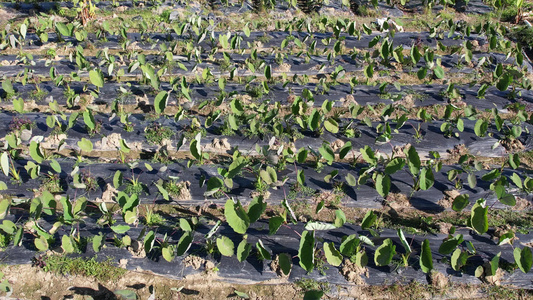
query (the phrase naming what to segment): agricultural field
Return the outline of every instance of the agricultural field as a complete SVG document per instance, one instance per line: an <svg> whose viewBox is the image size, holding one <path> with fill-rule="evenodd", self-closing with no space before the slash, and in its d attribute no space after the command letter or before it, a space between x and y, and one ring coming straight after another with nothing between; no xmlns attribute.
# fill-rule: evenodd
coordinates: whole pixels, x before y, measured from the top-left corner
<svg viewBox="0 0 533 300"><path fill-rule="evenodd" d="M99 1L66 2L2 2L0 10L0 297L30 299L324 299L533 298L532 284L533 246L533 63L533 1L515 0L427 0L395 1L317 0Z"/></svg>

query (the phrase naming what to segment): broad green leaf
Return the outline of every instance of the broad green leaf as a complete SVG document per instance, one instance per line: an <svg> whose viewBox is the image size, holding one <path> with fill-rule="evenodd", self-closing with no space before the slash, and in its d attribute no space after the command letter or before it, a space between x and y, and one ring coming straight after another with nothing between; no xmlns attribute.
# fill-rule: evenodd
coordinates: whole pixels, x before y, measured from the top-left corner
<svg viewBox="0 0 533 300"><path fill-rule="evenodd" d="M128 224L133 224L137 222L137 214L136 210L132 211L126 211L124 214L124 222L126 222Z"/></svg>
<svg viewBox="0 0 533 300"><path fill-rule="evenodd" d="M494 190L498 199L502 204L510 206L514 206L516 205L516 201L515 196L509 193L507 193L505 187L501 185L494 186Z"/></svg>
<svg viewBox="0 0 533 300"><path fill-rule="evenodd" d="M117 170L114 175L113 180L113 185L116 189L118 188L122 185L123 181L123 175L121 171L119 170Z"/></svg>
<svg viewBox="0 0 533 300"><path fill-rule="evenodd" d="M271 260L271 255L269 251L265 248L260 238L256 244L256 247L258 251L258 253L259 259L264 260Z"/></svg>
<svg viewBox="0 0 533 300"><path fill-rule="evenodd" d="M261 170L260 173L261 179L266 183L270 185L271 184L273 184L277 182L277 174L275 169L269 166L267 166L266 170Z"/></svg>
<svg viewBox="0 0 533 300"><path fill-rule="evenodd" d="M290 255L286 253L282 253L278 255L278 263L279 261L280 268L284 275L288 276L290 274L292 267L292 260Z"/></svg>
<svg viewBox="0 0 533 300"><path fill-rule="evenodd" d="M183 218L180 218L179 223L179 225L180 229L186 232L192 232L193 230L190 223L187 219Z"/></svg>
<svg viewBox="0 0 533 300"><path fill-rule="evenodd" d="M371 165L375 165L377 162L374 151L367 145L365 147L360 149L361 154L364 160Z"/></svg>
<svg viewBox="0 0 533 300"><path fill-rule="evenodd" d="M297 160L299 164L305 163L306 160L308 155L309 151L303 148L301 148L298 153L297 156Z"/></svg>
<svg viewBox="0 0 533 300"><path fill-rule="evenodd" d="M513 252L513 257L514 255L515 262L519 268L523 273L528 273L530 270L532 266L533 262L533 258L532 253L530 248L528 247L523 248L523 249L516 247Z"/></svg>
<svg viewBox="0 0 533 300"><path fill-rule="evenodd" d="M87 152L91 152L93 149L93 145L91 141L85 138L83 138L77 143L79 148L83 151Z"/></svg>
<svg viewBox="0 0 533 300"><path fill-rule="evenodd" d="M423 168L420 173L420 180L419 178L420 188L423 190L427 190L433 186L434 182L434 176L431 168Z"/></svg>
<svg viewBox="0 0 533 300"><path fill-rule="evenodd" d="M352 151L352 143L349 141L344 144L344 145L339 151L339 157L340 159L344 159L349 152L351 149Z"/></svg>
<svg viewBox="0 0 533 300"><path fill-rule="evenodd" d="M176 249L176 256L181 256L185 254L189 249L192 244L193 239L193 235L192 232L185 232L181 237L179 241L178 242Z"/></svg>
<svg viewBox="0 0 533 300"><path fill-rule="evenodd" d="M156 184L155 185L157 188L159 192L162 196L164 199L168 201L170 199L169 196L168 192L165 188L164 189L162 185Z"/></svg>
<svg viewBox="0 0 533 300"><path fill-rule="evenodd" d="M13 107L15 111L21 114L24 112L24 100L21 98L15 98L17 99L13 99Z"/></svg>
<svg viewBox="0 0 533 300"><path fill-rule="evenodd" d="M4 231L6 233L10 235L14 234L17 229L17 227L12 221L8 220L3 220L2 224L0 225L0 229Z"/></svg>
<svg viewBox="0 0 533 300"><path fill-rule="evenodd" d="M32 158L34 160L39 164L43 162L44 158L44 156L42 153L40 148L40 144L34 141L33 140L30 144L29 149L30 151L30 155Z"/></svg>
<svg viewBox="0 0 533 300"><path fill-rule="evenodd" d="M302 234L300 241L299 249L298 253L299 263L301 267L309 273L314 269L314 261L315 241L314 232L305 230Z"/></svg>
<svg viewBox="0 0 533 300"><path fill-rule="evenodd" d="M355 262L358 267L363 268L368 264L368 256L364 250L361 250L355 254Z"/></svg>
<svg viewBox="0 0 533 300"><path fill-rule="evenodd" d="M374 73L373 66L374 68L373 64L369 64L366 68L365 66L365 76L370 79L373 77Z"/></svg>
<svg viewBox="0 0 533 300"><path fill-rule="evenodd" d="M488 122L482 119L478 119L475 124L474 130L475 134L479 137L484 137L488 128Z"/></svg>
<svg viewBox="0 0 533 300"><path fill-rule="evenodd" d="M327 161L328 165L331 165L335 159L335 155L333 151L329 145L325 143L318 149L319 151L319 152L326 161Z"/></svg>
<svg viewBox="0 0 533 300"><path fill-rule="evenodd" d="M417 76L419 80L423 80L427 75L427 68L425 67L420 68L417 72Z"/></svg>
<svg viewBox="0 0 533 300"><path fill-rule="evenodd" d="M260 218L262 214L265 210L267 206L267 202L263 202L263 198L262 196L258 196L253 198L249 205L248 212L248 216L250 224L255 222Z"/></svg>
<svg viewBox="0 0 533 300"><path fill-rule="evenodd" d="M14 94L15 92L13 88L11 80L8 78L6 78L6 79L2 81L2 88L3 88L5 93L8 94Z"/></svg>
<svg viewBox="0 0 533 300"><path fill-rule="evenodd" d="M390 175L395 173L402 169L405 165L405 160L402 158L394 158L386 165L385 169L385 173Z"/></svg>
<svg viewBox="0 0 533 300"><path fill-rule="evenodd" d="M43 206L41 201L40 198L35 198L31 200L30 209L30 216L35 219L39 219L42 211L42 208ZM65 220L68 221L70 220Z"/></svg>
<svg viewBox="0 0 533 300"><path fill-rule="evenodd" d="M453 199L452 208L453 210L459 212L466 208L470 202L469 201L469 195L467 194L463 194L455 197L454 201Z"/></svg>
<svg viewBox="0 0 533 300"><path fill-rule="evenodd" d="M0 166L5 176L9 176L9 157L7 152L3 152L0 156Z"/></svg>
<svg viewBox="0 0 533 300"><path fill-rule="evenodd" d="M324 291L320 290L309 290L304 293L304 295L303 300L321 300L324 295Z"/></svg>
<svg viewBox="0 0 533 300"><path fill-rule="evenodd" d="M319 128L320 118L320 114L318 110L314 109L313 110L308 120L308 125L309 129L313 131L317 131Z"/></svg>
<svg viewBox="0 0 533 300"><path fill-rule="evenodd" d="M401 242L407 254L412 252L412 250L409 244L406 239L404 234L401 228L397 229L397 234L400 239Z"/></svg>
<svg viewBox="0 0 533 300"><path fill-rule="evenodd" d="M189 147L192 156L196 159L199 160L201 160L202 156L201 146L199 141L195 139L196 140L192 140L190 144L190 149Z"/></svg>
<svg viewBox="0 0 533 300"><path fill-rule="evenodd" d="M348 173L345 178L348 185L353 187L357 185L357 181L355 177L350 173Z"/></svg>
<svg viewBox="0 0 533 300"><path fill-rule="evenodd" d="M13 244L16 248L17 247L21 246L22 242L22 238L23 238L24 231L23 227L18 227L18 228L13 238Z"/></svg>
<svg viewBox="0 0 533 300"><path fill-rule="evenodd" d="M68 198L66 197L62 197L60 200L61 203L63 208L63 217L64 221L68 223L71 222L74 218L74 216L72 212L72 204Z"/></svg>
<svg viewBox="0 0 533 300"><path fill-rule="evenodd" d="M382 245L381 245L376 249L374 259L376 266L387 266L392 260L392 259L396 252L395 250L395 246L390 238L388 238L383 241Z"/></svg>
<svg viewBox="0 0 533 300"><path fill-rule="evenodd" d="M417 175L419 173L421 165L420 157L419 157L418 153L414 147L415 146L411 146L407 151L404 151L408 159L408 164L410 171L413 175Z"/></svg>
<svg viewBox="0 0 533 300"><path fill-rule="evenodd" d="M61 241L62 239L62 244L61 246L64 252L67 253L73 253L74 251L74 246L73 246L71 237L67 236L68 235L63 235Z"/></svg>
<svg viewBox="0 0 533 300"><path fill-rule="evenodd" d="M365 217L363 218L361 226L363 230L370 229L368 228L372 227L377 219L377 215L371 210L369 210L365 215Z"/></svg>
<svg viewBox="0 0 533 300"><path fill-rule="evenodd" d="M324 127L330 132L334 134L338 133L339 129L339 127L338 123L334 119L330 117L324 121Z"/></svg>
<svg viewBox="0 0 533 300"><path fill-rule="evenodd" d="M496 275L497 270L499 266L500 256L501 258L501 252L500 252L492 258L490 262L490 269L489 267L486 271L486 276L492 276Z"/></svg>
<svg viewBox="0 0 533 300"><path fill-rule="evenodd" d="M485 174L481 177L482 180L487 181L492 181L498 178L501 174L500 170L496 169L493 170Z"/></svg>
<svg viewBox="0 0 533 300"><path fill-rule="evenodd" d="M66 36L70 36L71 34L71 32L68 27L64 23L60 22L56 22L55 25L57 30L61 35Z"/></svg>
<svg viewBox="0 0 533 300"><path fill-rule="evenodd" d="M285 221L283 217L279 216L275 216L277 217L271 217L269 220L269 235L274 235Z"/></svg>
<svg viewBox="0 0 533 300"><path fill-rule="evenodd" d="M473 206L471 212L471 216L470 220L472 228L479 234L482 234L488 231L488 207L484 207L484 200L480 198Z"/></svg>
<svg viewBox="0 0 533 300"><path fill-rule="evenodd" d="M339 228L343 226L346 222L346 217L344 213L341 209L337 209L335 212L336 217L335 222L335 226Z"/></svg>
<svg viewBox="0 0 533 300"><path fill-rule="evenodd" d="M476 187L477 183L477 179L474 173L469 173L467 177L468 184L471 189L474 189Z"/></svg>
<svg viewBox="0 0 533 300"><path fill-rule="evenodd" d="M127 232L130 228L130 226L128 225L114 225L116 226L111 226L112 231L118 234L123 234Z"/></svg>
<svg viewBox="0 0 533 300"><path fill-rule="evenodd" d="M170 262L174 259L175 255L175 250L173 246L172 245L168 245L168 246L162 248L162 255L165 260L169 262Z"/></svg>
<svg viewBox="0 0 533 300"><path fill-rule="evenodd" d="M156 113L159 114L163 113L165 109L167 106L169 95L169 93L165 91L162 91L158 93L154 100L154 108Z"/></svg>
<svg viewBox="0 0 533 300"><path fill-rule="evenodd" d="M241 234L245 234L250 224L249 218L245 211L242 207L239 201L235 204L231 198L226 201L224 213L229 226L233 228L234 231Z"/></svg>
<svg viewBox="0 0 533 300"><path fill-rule="evenodd" d="M99 88L103 88L104 84L104 78L103 74L100 70L96 69L94 69L89 72L89 74L90 80L92 84Z"/></svg>
<svg viewBox="0 0 533 300"><path fill-rule="evenodd" d="M94 120L94 116L92 111L90 109L86 109L83 113L83 122L85 122L85 124L90 130L94 130L96 127L96 121Z"/></svg>
<svg viewBox="0 0 533 300"><path fill-rule="evenodd" d="M515 235L513 231L511 230L506 233L500 236L499 238L498 245L500 246L508 243L512 245L513 240L515 237Z"/></svg>
<svg viewBox="0 0 533 300"><path fill-rule="evenodd" d="M306 230L316 230L320 231L336 229L337 228L334 224L323 222L315 221L311 221L307 223L305 227Z"/></svg>
<svg viewBox="0 0 533 300"><path fill-rule="evenodd" d="M518 154L516 153L514 154L509 154L509 160L508 162L510 166L514 169L517 169L520 165L520 159Z"/></svg>
<svg viewBox="0 0 533 300"><path fill-rule="evenodd" d="M9 213L9 209L11 202L11 200L9 199L4 199L0 201L0 219L4 219L7 215Z"/></svg>
<svg viewBox="0 0 533 300"><path fill-rule="evenodd" d="M451 264L452 268L456 271L458 271L465 265L468 258L468 253L458 248L456 248L451 257Z"/></svg>
<svg viewBox="0 0 533 300"><path fill-rule="evenodd" d="M411 58L414 65L416 65L420 59L421 57L421 55L418 49L418 47L411 47Z"/></svg>
<svg viewBox="0 0 533 300"><path fill-rule="evenodd" d="M463 242L463 236L462 234L458 234L452 238L446 239L448 240L443 241L438 250L440 254L446 255L452 253L457 247L459 245Z"/></svg>
<svg viewBox="0 0 533 300"><path fill-rule="evenodd" d="M326 257L327 262L330 264L334 266L339 266L342 262L343 258L339 251L334 246L333 242L324 242L323 246L323 250Z"/></svg>
<svg viewBox="0 0 533 300"><path fill-rule="evenodd" d="M216 244L219 251L222 255L230 257L233 256L234 252L234 244L228 237L224 236L216 239Z"/></svg>
<svg viewBox="0 0 533 300"><path fill-rule="evenodd" d="M36 238L34 240L34 244L37 249L42 252L47 251L49 247L48 241L44 237L40 236L42 237Z"/></svg>
<svg viewBox="0 0 533 300"><path fill-rule="evenodd" d="M421 270L425 273L426 273L430 272L433 268L433 263L431 250L429 242L428 238L427 240L426 238L422 244L422 245L420 257L420 264Z"/></svg>
<svg viewBox="0 0 533 300"><path fill-rule="evenodd" d="M61 167L59 163L54 159L53 158L50 162L50 165L55 172L59 174L60 172L61 174Z"/></svg>
<svg viewBox="0 0 533 300"><path fill-rule="evenodd" d="M237 250L237 259L241 262L245 261L249 255L250 251L251 251L252 245L249 243L248 243L246 239L243 239L239 244Z"/></svg>
<svg viewBox="0 0 533 300"><path fill-rule="evenodd" d="M204 192L204 196L208 197L211 196L217 192L224 186L224 182L219 178L215 176L212 176L207 182L207 189L205 193Z"/></svg>
<svg viewBox="0 0 533 300"><path fill-rule="evenodd" d="M266 65L264 71L264 75L267 80L271 80L272 78L271 66L270 65Z"/></svg>
<svg viewBox="0 0 533 300"><path fill-rule="evenodd" d="M509 86L511 81L511 77L509 74L505 73L498 81L495 86L499 89L498 90L502 91L502 92L507 90Z"/></svg>
<svg viewBox="0 0 533 300"><path fill-rule="evenodd" d="M376 173L375 187L380 196L386 198L390 190L391 185L391 181L389 175L378 173L377 175Z"/></svg>
<svg viewBox="0 0 533 300"><path fill-rule="evenodd" d="M444 77L444 71L442 67L440 66L436 66L433 71L434 71L435 76L439 79L445 78Z"/></svg>
<svg viewBox="0 0 533 300"><path fill-rule="evenodd" d="M305 184L305 175L304 170L298 170L297 176L297 180L300 185L304 186Z"/></svg>
<svg viewBox="0 0 533 300"><path fill-rule="evenodd" d="M152 250L156 239L155 232L153 231L151 231L146 234L146 235L143 242L144 248L147 254Z"/></svg>
<svg viewBox="0 0 533 300"><path fill-rule="evenodd" d="M357 235L353 234L352 235L346 236L346 237L341 244L339 248L340 252L344 255L350 257L355 251L360 243L360 241Z"/></svg>
<svg viewBox="0 0 533 300"><path fill-rule="evenodd" d="M92 245L94 252L98 252L102 249L104 242L104 237L101 232L100 234L96 235L93 236L92 241Z"/></svg>

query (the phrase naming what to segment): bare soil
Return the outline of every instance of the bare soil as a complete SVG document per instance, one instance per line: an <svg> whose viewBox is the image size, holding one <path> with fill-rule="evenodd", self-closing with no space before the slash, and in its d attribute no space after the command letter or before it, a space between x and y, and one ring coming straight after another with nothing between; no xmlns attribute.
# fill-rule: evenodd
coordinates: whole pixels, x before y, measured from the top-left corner
<svg viewBox="0 0 533 300"><path fill-rule="evenodd" d="M274 283L267 282L261 285L247 286L238 285L221 282L215 274L204 273L194 276L189 276L182 280L175 280L154 275L147 272L140 272L129 271L121 278L115 281L105 282L99 282L93 278L78 276L60 276L29 265L19 265L15 266L6 266L1 269L12 286L13 292L9 299L17 298L28 299L117 299L113 291L126 289L134 291L139 299L147 299L151 296L148 288L152 285L155 289L155 299L237 299L235 290L247 293L251 299L294 299L301 298L302 292L297 286L278 282ZM171 288L177 289L182 288L179 292Z"/></svg>

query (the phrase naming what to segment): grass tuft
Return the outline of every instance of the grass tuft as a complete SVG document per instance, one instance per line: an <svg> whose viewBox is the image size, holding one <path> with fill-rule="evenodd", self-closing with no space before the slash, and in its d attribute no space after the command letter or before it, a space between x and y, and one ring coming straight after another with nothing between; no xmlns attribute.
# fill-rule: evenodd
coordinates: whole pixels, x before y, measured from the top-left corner
<svg viewBox="0 0 533 300"><path fill-rule="evenodd" d="M114 266L111 257L104 261L98 262L96 256L89 259L80 257L74 258L65 256L53 255L49 255L42 258L43 263L43 271L50 272L60 275L79 275L88 277L92 277L100 281L115 281L121 277L126 273L126 269L119 268Z"/></svg>

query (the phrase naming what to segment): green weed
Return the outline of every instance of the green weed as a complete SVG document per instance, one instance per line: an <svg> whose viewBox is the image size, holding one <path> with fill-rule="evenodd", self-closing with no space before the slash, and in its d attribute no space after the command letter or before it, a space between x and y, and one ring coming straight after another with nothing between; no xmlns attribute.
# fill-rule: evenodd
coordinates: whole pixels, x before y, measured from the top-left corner
<svg viewBox="0 0 533 300"><path fill-rule="evenodd" d="M150 144L157 145L161 145L162 141L166 139L170 139L174 134L173 130L170 127L164 126L156 122L154 122L148 126L145 130L145 136L147 140Z"/></svg>
<svg viewBox="0 0 533 300"><path fill-rule="evenodd" d="M60 275L78 275L92 277L100 281L116 281L126 273L126 269L119 268L114 266L111 258L107 258L107 260L99 262L96 256L89 259L80 257L74 258L65 256L53 255L49 255L42 259L44 264L43 271L50 272Z"/></svg>

